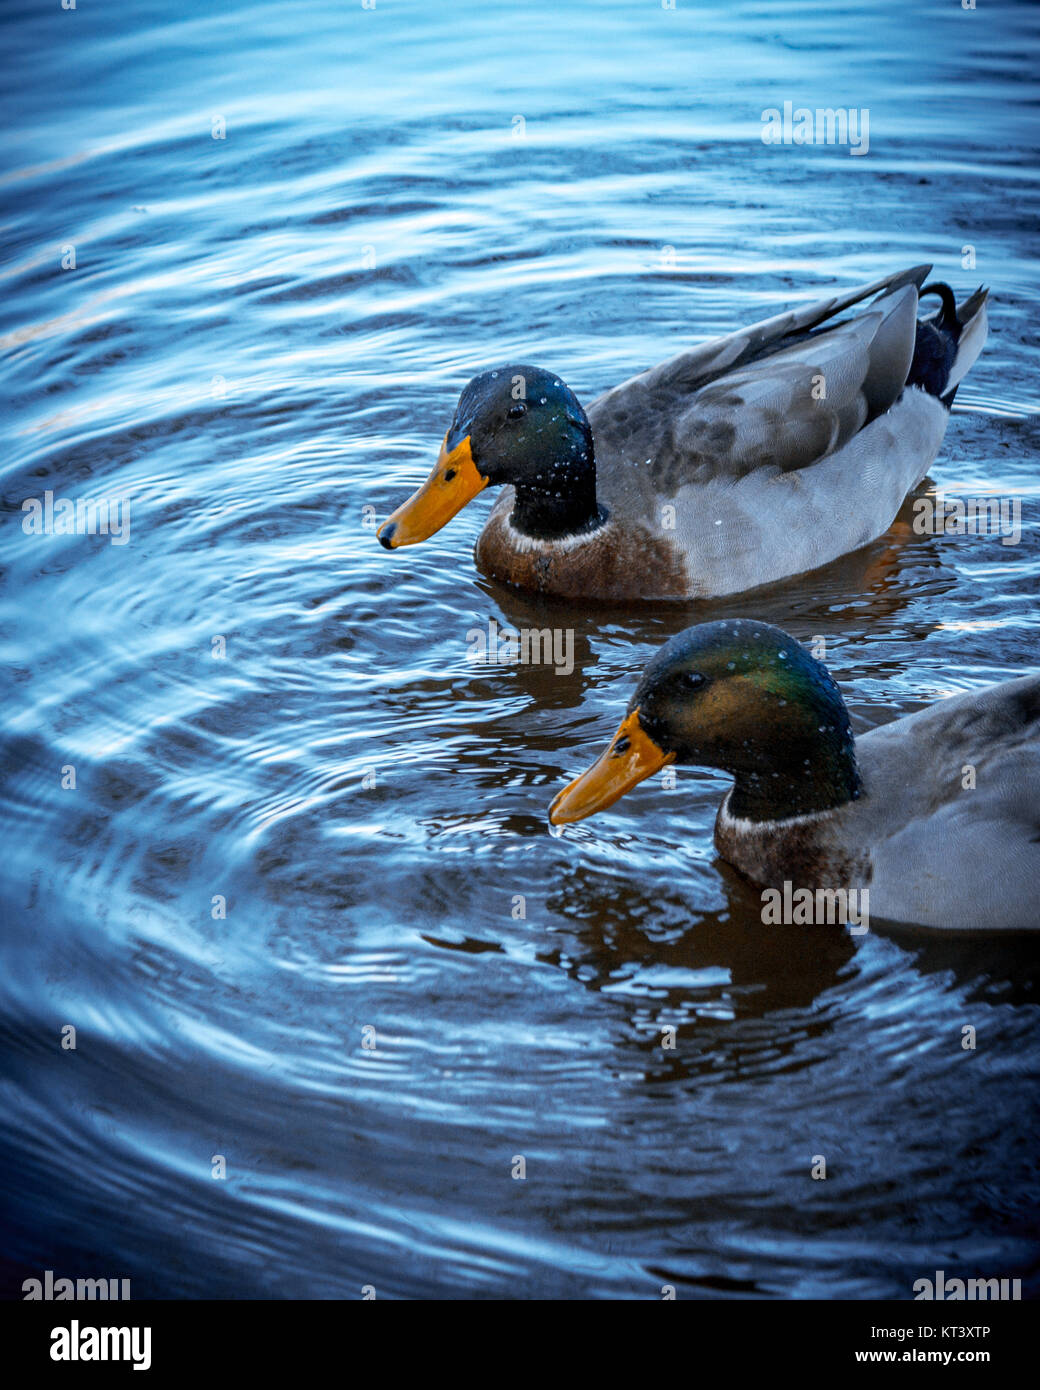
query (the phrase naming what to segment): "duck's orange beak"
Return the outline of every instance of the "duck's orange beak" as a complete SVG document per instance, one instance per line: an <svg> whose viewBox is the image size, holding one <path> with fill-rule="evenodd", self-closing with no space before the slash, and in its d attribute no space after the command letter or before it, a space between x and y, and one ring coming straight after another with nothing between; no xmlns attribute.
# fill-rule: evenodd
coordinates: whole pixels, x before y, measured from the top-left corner
<svg viewBox="0 0 1040 1390"><path fill-rule="evenodd" d="M578 821L605 809L612 805L634 786L675 759L676 754L664 752L645 732L638 721L638 707L625 718L607 749L593 765L558 794L549 808L550 823L558 825Z"/></svg>
<svg viewBox="0 0 1040 1390"><path fill-rule="evenodd" d="M446 434L436 465L427 480L414 495L399 507L379 528L378 539L385 548L392 549L421 542L438 531L488 484L488 479L480 475L472 458L469 435L448 452Z"/></svg>

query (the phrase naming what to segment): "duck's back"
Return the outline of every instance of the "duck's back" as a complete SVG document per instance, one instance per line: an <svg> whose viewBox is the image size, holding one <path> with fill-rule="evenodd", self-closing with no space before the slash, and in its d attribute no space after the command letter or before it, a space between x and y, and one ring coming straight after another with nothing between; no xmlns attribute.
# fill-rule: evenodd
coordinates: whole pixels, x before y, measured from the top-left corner
<svg viewBox="0 0 1040 1390"><path fill-rule="evenodd" d="M777 317L682 354L604 394L587 410L595 442L598 493L606 508L630 531L644 534L648 545L670 546L683 570L685 595L707 597L742 591L818 567L875 539L889 527L907 493L923 478L941 445L949 412L933 394L905 386L914 356L919 288L929 267L918 267L852 292ZM834 316L872 295L880 296L849 320L833 325ZM984 321L970 340L976 354L984 337Z"/></svg>
<svg viewBox="0 0 1040 1390"><path fill-rule="evenodd" d="M1040 675L1033 675L938 702L911 716L875 729L857 739L857 752L864 783L864 796L851 806L841 834L871 846L870 909L873 916L954 929L1040 928Z"/></svg>

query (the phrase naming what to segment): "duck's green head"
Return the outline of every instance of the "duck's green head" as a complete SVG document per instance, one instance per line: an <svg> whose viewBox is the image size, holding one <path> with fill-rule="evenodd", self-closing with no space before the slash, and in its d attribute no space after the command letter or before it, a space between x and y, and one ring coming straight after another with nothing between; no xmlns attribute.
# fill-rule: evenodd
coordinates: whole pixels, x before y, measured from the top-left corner
<svg viewBox="0 0 1040 1390"><path fill-rule="evenodd" d="M517 490L511 523L526 534L543 538L572 534L586 527L596 515L594 458L591 429L580 403L560 377L534 366L514 365L487 371L474 378L463 391L431 476L415 494L392 514L377 533L387 550L416 543L430 537L485 487L512 483Z"/></svg>
<svg viewBox="0 0 1040 1390"><path fill-rule="evenodd" d="M735 775L729 808L732 815L762 821L825 810L857 797L860 789L852 731L842 697L825 667L781 629L761 621L731 620L697 625L673 637L648 664L619 730L595 765L556 796L549 813L555 825L582 819L608 807L639 782L669 762L711 766Z"/></svg>

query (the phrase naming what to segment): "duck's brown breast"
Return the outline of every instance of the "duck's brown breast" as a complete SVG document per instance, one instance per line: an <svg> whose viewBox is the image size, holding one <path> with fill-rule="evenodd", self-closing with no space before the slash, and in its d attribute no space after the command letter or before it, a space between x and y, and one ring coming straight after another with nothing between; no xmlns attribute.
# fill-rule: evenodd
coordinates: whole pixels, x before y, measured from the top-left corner
<svg viewBox="0 0 1040 1390"><path fill-rule="evenodd" d="M847 823L856 817L858 803L851 803L834 811L792 818L785 821L754 823L731 817L728 809L730 797L728 793L717 814L714 832L715 846L721 857L757 886L776 888L789 881L794 888L862 888L870 884L872 873L869 847L856 845Z"/></svg>
<svg viewBox="0 0 1040 1390"><path fill-rule="evenodd" d="M569 599L587 598L623 601L629 599L674 599L688 596L686 572L680 554L668 538L658 537L642 527L623 527L609 520L596 531L558 541L540 541L522 535L511 527L508 507L497 506L493 512L476 544L475 557L479 570L493 580L528 590Z"/></svg>

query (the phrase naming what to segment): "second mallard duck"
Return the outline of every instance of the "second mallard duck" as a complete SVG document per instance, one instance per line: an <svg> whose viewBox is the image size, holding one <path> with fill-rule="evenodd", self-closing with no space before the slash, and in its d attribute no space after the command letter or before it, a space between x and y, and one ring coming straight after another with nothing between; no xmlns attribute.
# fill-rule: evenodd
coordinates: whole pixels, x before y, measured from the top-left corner
<svg viewBox="0 0 1040 1390"><path fill-rule="evenodd" d="M802 889L868 889L872 915L904 923L969 930L1040 928L1040 675L1031 675L950 698L854 738L843 699L825 667L782 630L761 621L733 620L697 625L671 639L648 664L619 729L598 762L558 794L549 811L553 824L575 822L609 807L634 786L670 762L714 767L732 774L735 782L718 811L714 838L719 853L755 884L779 891L786 882Z"/></svg>
<svg viewBox="0 0 1040 1390"><path fill-rule="evenodd" d="M736 593L816 568L881 536L890 526L907 494L923 479L942 442L955 391L987 338L986 291L980 288L959 307L946 284L922 287L930 267L922 266L783 314L680 354L602 395L585 411L560 377L534 366L513 365L482 373L464 389L430 479L379 528L380 542L390 550L427 539L488 485L507 484L476 545L477 566L489 577L521 588L572 599L639 600L702 598ZM941 299L938 312L918 323L918 299L932 293ZM836 315L876 295L860 313L835 324Z"/></svg>

